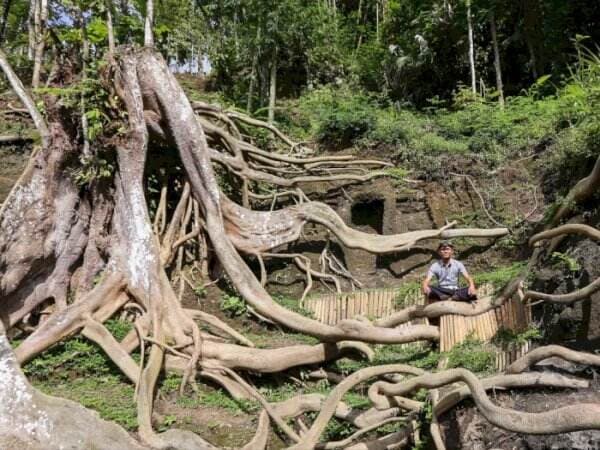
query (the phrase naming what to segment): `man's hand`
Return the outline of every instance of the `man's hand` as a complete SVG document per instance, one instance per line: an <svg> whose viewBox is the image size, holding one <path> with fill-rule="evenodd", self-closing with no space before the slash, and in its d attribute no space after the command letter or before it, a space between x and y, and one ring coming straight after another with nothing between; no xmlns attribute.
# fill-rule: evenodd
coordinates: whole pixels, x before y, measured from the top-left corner
<svg viewBox="0 0 600 450"><path fill-rule="evenodd" d="M425 295L429 295L431 291L430 287L429 286L431 279L432 278L430 274L428 274L422 283L422 291Z"/></svg>
<svg viewBox="0 0 600 450"><path fill-rule="evenodd" d="M475 286L474 285L470 285L468 288L468 294L472 296L475 296L477 294L477 290Z"/></svg>

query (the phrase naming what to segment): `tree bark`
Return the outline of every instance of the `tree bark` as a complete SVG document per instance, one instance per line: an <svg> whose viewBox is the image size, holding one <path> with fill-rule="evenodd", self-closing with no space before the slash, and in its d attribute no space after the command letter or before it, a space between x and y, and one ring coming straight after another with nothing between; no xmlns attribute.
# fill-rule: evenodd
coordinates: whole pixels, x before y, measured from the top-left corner
<svg viewBox="0 0 600 450"><path fill-rule="evenodd" d="M112 9L112 0L106 0L105 4L106 10L107 29L108 43L108 52L109 58L113 58L115 51L115 41L113 24Z"/></svg>
<svg viewBox="0 0 600 450"><path fill-rule="evenodd" d="M253 102L253 98L256 84L257 80L257 72L258 60L260 45L261 29L258 25L256 35L256 40L251 70L247 101L246 110L248 114L252 113Z"/></svg>
<svg viewBox="0 0 600 450"><path fill-rule="evenodd" d="M467 0L467 14L468 36L468 41L469 49L468 53L471 78L471 90L475 95L477 90L476 85L476 75L474 53L474 46L473 29L471 7L471 0Z"/></svg>
<svg viewBox="0 0 600 450"><path fill-rule="evenodd" d="M47 0L37 0L36 5L36 11L34 15L34 21L35 41L34 64L32 80L32 87L35 88L39 87L42 66L45 46L45 35L48 11L48 4Z"/></svg>
<svg viewBox="0 0 600 450"><path fill-rule="evenodd" d="M8 17L12 3L12 0L3 0L3 9L2 18L0 24L0 47L4 43L4 39L7 26Z"/></svg>
<svg viewBox="0 0 600 450"><path fill-rule="evenodd" d="M503 108L505 103L504 96L502 76L502 72L500 54L497 36L496 24L494 11L492 10L489 15L491 34L494 53L494 65L496 77L496 86L498 93L498 100L501 107Z"/></svg>
<svg viewBox="0 0 600 450"><path fill-rule="evenodd" d="M30 0L29 4L29 8L27 24L28 32L28 45L27 54L28 60L33 61L34 57L35 47L35 17L37 6L38 0Z"/></svg>
<svg viewBox="0 0 600 450"><path fill-rule="evenodd" d="M144 45L147 47L153 47L154 45L153 31L154 13L154 9L153 0L146 0L146 13L144 31Z"/></svg>
<svg viewBox="0 0 600 450"><path fill-rule="evenodd" d="M542 6L539 0L524 0L523 5L523 20L524 36L530 57L530 68L535 81L542 75L544 70L543 51L543 30L544 30L542 21L543 13Z"/></svg>
<svg viewBox="0 0 600 450"><path fill-rule="evenodd" d="M268 123L273 124L275 115L276 91L277 69L277 50L275 49L273 53L270 69L269 96L268 119Z"/></svg>

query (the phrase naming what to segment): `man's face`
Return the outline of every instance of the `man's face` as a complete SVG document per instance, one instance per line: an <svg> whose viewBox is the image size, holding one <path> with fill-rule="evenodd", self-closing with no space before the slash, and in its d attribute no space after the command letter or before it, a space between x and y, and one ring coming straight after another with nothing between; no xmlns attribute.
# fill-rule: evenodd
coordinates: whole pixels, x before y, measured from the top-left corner
<svg viewBox="0 0 600 450"><path fill-rule="evenodd" d="M453 255L453 248L449 246L444 246L438 250L438 253L442 259L446 260L451 258Z"/></svg>

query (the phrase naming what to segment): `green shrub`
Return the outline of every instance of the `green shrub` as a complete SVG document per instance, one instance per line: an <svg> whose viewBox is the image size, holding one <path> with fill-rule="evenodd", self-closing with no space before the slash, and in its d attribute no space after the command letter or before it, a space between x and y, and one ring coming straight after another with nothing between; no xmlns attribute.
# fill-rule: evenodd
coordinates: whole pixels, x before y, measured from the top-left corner
<svg viewBox="0 0 600 450"><path fill-rule="evenodd" d="M465 341L453 347L447 354L448 359L447 368L456 368L458 367L467 369L473 372L484 372L490 370L494 367L495 359L494 353L485 347L484 343L469 336Z"/></svg>
<svg viewBox="0 0 600 450"><path fill-rule="evenodd" d="M350 146L374 127L375 120L370 109L358 104L348 103L344 103L340 105L334 105L334 108L322 117L322 121L317 132L317 138L319 142L337 148L342 148Z"/></svg>
<svg viewBox="0 0 600 450"><path fill-rule="evenodd" d="M298 104L298 113L306 118L298 121L309 124L309 132L322 144L328 148L341 148L353 145L375 127L377 110L375 100L369 96L359 91L353 91L347 86L341 87L326 87L309 92L300 98Z"/></svg>
<svg viewBox="0 0 600 450"><path fill-rule="evenodd" d="M243 299L235 295L225 294L221 297L221 302L220 309L231 317L237 317L243 315L247 313L247 305Z"/></svg>
<svg viewBox="0 0 600 450"><path fill-rule="evenodd" d="M475 282L479 285L487 283L492 284L497 289L501 289L508 283L513 280L523 271L526 266L526 262L516 262L507 266L498 267L488 272L474 274L473 277Z"/></svg>
<svg viewBox="0 0 600 450"><path fill-rule="evenodd" d="M534 326L532 326L521 332L516 332L512 330L504 328L499 329L493 339L493 344L503 347L509 347L513 345L522 345L531 340L538 340L542 338L541 330Z"/></svg>

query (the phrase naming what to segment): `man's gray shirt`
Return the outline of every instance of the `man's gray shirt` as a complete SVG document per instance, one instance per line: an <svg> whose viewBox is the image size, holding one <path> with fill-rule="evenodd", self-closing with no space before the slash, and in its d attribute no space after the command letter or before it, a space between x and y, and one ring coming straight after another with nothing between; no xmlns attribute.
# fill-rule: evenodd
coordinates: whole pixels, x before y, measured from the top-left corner
<svg viewBox="0 0 600 450"><path fill-rule="evenodd" d="M436 277L438 281L438 286L443 288L456 289L459 287L458 283L459 275L467 273L466 269L461 262L451 258L447 265L443 264L442 260L437 261L432 264L428 272L428 277Z"/></svg>

